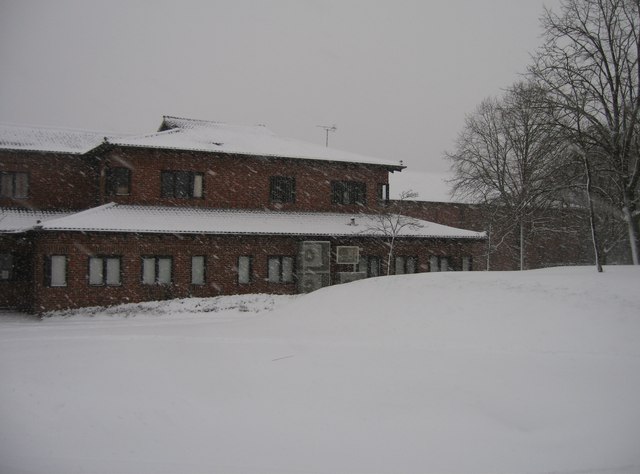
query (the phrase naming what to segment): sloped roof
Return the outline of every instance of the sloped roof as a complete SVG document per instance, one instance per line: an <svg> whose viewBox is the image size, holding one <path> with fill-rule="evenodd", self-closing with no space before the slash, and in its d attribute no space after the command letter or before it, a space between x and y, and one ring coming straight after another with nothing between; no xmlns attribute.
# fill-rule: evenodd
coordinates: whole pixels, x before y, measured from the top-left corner
<svg viewBox="0 0 640 474"><path fill-rule="evenodd" d="M247 126L233 125L217 122L165 116L162 124L158 132L144 135L109 139L108 142L115 145L211 152L246 155L305 159L370 164L378 165L400 170L404 168L399 162L381 160L288 138L279 137L264 126Z"/></svg>
<svg viewBox="0 0 640 474"><path fill-rule="evenodd" d="M111 203L78 213L45 222L42 226L42 230L53 231L120 232L131 233L214 234L295 235L326 236L382 236L382 232L376 229L376 216L364 214L296 212L264 211L173 207L122 205ZM484 233L459 229L416 219L410 219L419 225L404 229L400 236L430 238L465 238L476 239L485 237Z"/></svg>
<svg viewBox="0 0 640 474"><path fill-rule="evenodd" d="M105 132L56 128L21 126L0 124L0 149L78 154L83 154L100 145L108 137L123 136Z"/></svg>
<svg viewBox="0 0 640 474"><path fill-rule="evenodd" d="M20 233L31 229L40 224L52 219L60 218L71 214L71 212L49 211L36 210L12 208L0 208L0 233Z"/></svg>

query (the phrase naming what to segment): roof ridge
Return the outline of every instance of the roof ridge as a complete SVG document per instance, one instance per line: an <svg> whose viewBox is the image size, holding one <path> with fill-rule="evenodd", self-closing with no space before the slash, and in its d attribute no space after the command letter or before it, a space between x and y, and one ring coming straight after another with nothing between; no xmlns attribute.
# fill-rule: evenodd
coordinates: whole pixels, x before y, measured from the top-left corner
<svg viewBox="0 0 640 474"><path fill-rule="evenodd" d="M24 129L35 130L45 130L71 132L86 133L90 133L98 135L104 135L104 134L116 136L116 135L125 136L129 136L125 133L116 132L101 130L93 129L77 128L57 126L39 125L31 125L15 123L5 122L0 122L0 127L8 127Z"/></svg>

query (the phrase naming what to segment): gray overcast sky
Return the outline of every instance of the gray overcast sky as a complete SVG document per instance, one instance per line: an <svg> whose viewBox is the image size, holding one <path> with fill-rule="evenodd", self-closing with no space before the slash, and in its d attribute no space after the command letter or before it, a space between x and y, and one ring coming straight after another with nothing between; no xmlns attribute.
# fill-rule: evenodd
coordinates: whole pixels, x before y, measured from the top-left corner
<svg viewBox="0 0 640 474"><path fill-rule="evenodd" d="M413 170L443 171L449 166L442 158L444 150L450 150L465 118L484 97L497 94L518 79L540 41L539 19L544 4L557 11L559 0L133 0L0 0L0 122L138 133L150 132L158 128L163 114L243 124L264 124L280 135L324 144L324 131L316 126L337 124L338 130L330 135L330 146L378 158L402 160Z"/></svg>

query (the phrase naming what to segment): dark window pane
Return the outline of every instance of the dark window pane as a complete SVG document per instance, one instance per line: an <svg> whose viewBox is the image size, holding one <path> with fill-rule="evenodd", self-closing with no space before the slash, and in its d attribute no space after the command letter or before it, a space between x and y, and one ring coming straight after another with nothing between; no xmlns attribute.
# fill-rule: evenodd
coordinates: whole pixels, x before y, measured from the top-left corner
<svg viewBox="0 0 640 474"><path fill-rule="evenodd" d="M116 168L109 168L107 171L107 195L128 195L130 192L130 171L128 168L118 167Z"/></svg>
<svg viewBox="0 0 640 474"><path fill-rule="evenodd" d="M295 178L291 177L286 177L276 176L270 178L270 197L272 202L295 202Z"/></svg>
<svg viewBox="0 0 640 474"><path fill-rule="evenodd" d="M183 198L190 197L191 193L191 178L190 173L181 171L179 172L175 172L175 197L179 198Z"/></svg>
<svg viewBox="0 0 640 474"><path fill-rule="evenodd" d="M174 197L174 174L171 172L161 172L161 197Z"/></svg>

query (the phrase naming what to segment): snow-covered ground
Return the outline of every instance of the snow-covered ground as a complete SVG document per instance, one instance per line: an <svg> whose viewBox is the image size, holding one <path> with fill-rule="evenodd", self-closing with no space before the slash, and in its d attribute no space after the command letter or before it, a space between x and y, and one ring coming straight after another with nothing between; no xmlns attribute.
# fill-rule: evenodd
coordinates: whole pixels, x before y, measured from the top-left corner
<svg viewBox="0 0 640 474"><path fill-rule="evenodd" d="M298 297L256 295L155 303L58 315L42 320L6 313L0 316L0 473L266 473L320 472L521 473L639 473L640 465L640 268L608 266L601 276L591 268L563 268L525 272L438 273L378 278L330 288Z"/></svg>

